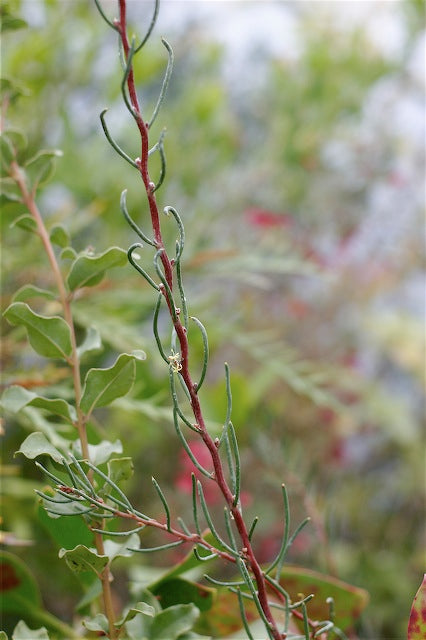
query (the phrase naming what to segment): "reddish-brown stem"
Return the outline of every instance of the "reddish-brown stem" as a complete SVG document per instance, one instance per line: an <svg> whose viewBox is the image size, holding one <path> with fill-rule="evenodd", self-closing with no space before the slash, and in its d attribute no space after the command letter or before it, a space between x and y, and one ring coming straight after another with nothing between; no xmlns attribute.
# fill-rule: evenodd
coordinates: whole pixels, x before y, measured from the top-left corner
<svg viewBox="0 0 426 640"><path fill-rule="evenodd" d="M210 453L214 470L214 479L221 491L233 517L241 540L243 556L248 563L256 582L259 601L268 623L274 640L282 640L285 636L280 633L269 606L267 595L267 587L264 575L253 551L246 526L239 507L234 504L234 496L228 485L218 450L206 427L196 388L192 380L189 368L189 348L186 330L182 324L179 317L171 307L171 303L163 291L180 346L181 362L182 367L181 374L190 395L191 404L194 417L199 429L201 437ZM141 136L141 156L137 162L147 195L156 248L164 250L160 253L166 281L173 292L173 268L163 242L157 204L149 174L148 164L149 138L148 126L142 116L135 87L133 69L130 68L127 79L127 86L135 120ZM120 36L125 57L127 61L130 49L127 33L126 10L126 0L119 0L120 18L114 22Z"/></svg>

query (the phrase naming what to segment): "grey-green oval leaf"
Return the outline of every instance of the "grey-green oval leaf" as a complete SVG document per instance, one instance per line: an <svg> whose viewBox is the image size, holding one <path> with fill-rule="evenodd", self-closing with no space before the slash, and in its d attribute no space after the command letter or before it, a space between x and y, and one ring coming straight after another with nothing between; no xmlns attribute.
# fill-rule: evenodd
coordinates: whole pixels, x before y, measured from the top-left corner
<svg viewBox="0 0 426 640"><path fill-rule="evenodd" d="M99 465L109 460L114 453L121 454L123 450L121 440L116 440L113 442L105 440L97 444L89 444L88 446L90 461L95 465ZM82 458L81 442L77 439L73 444L72 448L74 455L78 458Z"/></svg>
<svg viewBox="0 0 426 640"><path fill-rule="evenodd" d="M46 628L42 627L38 629L32 629L27 626L23 620L20 620L16 626L13 632L12 636L12 640L49 640L49 636Z"/></svg>
<svg viewBox="0 0 426 640"><path fill-rule="evenodd" d="M54 399L46 398L17 385L13 385L5 390L0 401L0 405L6 410L12 413L16 413L28 405L44 409L53 414L61 416L68 422L72 423L76 421L77 417L75 408L63 399L61 398Z"/></svg>
<svg viewBox="0 0 426 640"><path fill-rule="evenodd" d="M109 562L108 556L104 555L98 555L96 551L80 544L73 549L69 550L62 548L59 552L59 558L65 558L68 565L75 573L79 573L83 571L94 571L98 576Z"/></svg>
<svg viewBox="0 0 426 640"><path fill-rule="evenodd" d="M55 161L57 157L60 157L64 154L59 150L40 150L37 154L26 162L25 165L26 172L34 189L48 181L54 172L55 166Z"/></svg>
<svg viewBox="0 0 426 640"><path fill-rule="evenodd" d="M34 218L29 214L23 214L17 218L10 224L10 228L18 227L23 229L32 233L36 233L38 232L37 228L37 224Z"/></svg>
<svg viewBox="0 0 426 640"><path fill-rule="evenodd" d="M158 613L153 620L150 630L150 640L177 640L182 634L190 632L199 616L200 612L198 608L192 604L182 604L169 607Z"/></svg>
<svg viewBox="0 0 426 640"><path fill-rule="evenodd" d="M67 247L70 243L70 237L66 229L61 225L54 225L51 230L49 235L51 242L60 247L63 248Z"/></svg>
<svg viewBox="0 0 426 640"><path fill-rule="evenodd" d="M23 286L14 294L13 299L14 302L22 302L32 298L39 297L54 300L56 297L51 291L43 289L33 285L29 284Z"/></svg>
<svg viewBox="0 0 426 640"><path fill-rule="evenodd" d="M1 201L5 203L9 202L13 203L20 202L22 203L22 195L15 181L11 178L6 177L2 177L0 180L0 191Z"/></svg>
<svg viewBox="0 0 426 640"><path fill-rule="evenodd" d="M38 354L47 357L68 359L72 352L70 330L65 320L56 316L52 317L48 317L37 314L25 303L21 302L15 302L10 305L4 313L5 318L13 325L23 325L27 330L29 340L31 345Z"/></svg>
<svg viewBox="0 0 426 640"><path fill-rule="evenodd" d="M114 400L127 394L133 385L135 378L135 355L129 354L121 354L112 367L105 369L94 368L89 370L86 376L80 407L86 415L90 415L95 408L108 405Z"/></svg>
<svg viewBox="0 0 426 640"><path fill-rule="evenodd" d="M68 285L71 291L86 286L94 286L100 282L103 278L107 269L125 265L127 261L127 255L125 251L118 247L112 247L97 256L82 255L77 257L72 265L67 278Z"/></svg>
<svg viewBox="0 0 426 640"><path fill-rule="evenodd" d="M61 463L64 455L49 442L44 434L39 432L32 433L25 439L17 453L22 453L26 458L33 459L41 455L48 455L56 462Z"/></svg>

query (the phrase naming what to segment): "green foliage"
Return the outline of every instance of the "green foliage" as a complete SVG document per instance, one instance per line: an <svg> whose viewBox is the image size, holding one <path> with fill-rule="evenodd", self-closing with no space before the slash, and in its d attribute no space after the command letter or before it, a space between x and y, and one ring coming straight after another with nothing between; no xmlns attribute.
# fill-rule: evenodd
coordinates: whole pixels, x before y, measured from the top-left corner
<svg viewBox="0 0 426 640"><path fill-rule="evenodd" d="M23 562L17 556L5 551L1 551L1 558L2 574L4 581L4 586L2 598L2 605L5 612L15 612L20 614L28 607L41 607L41 597L34 579L30 572Z"/></svg>
<svg viewBox="0 0 426 640"><path fill-rule="evenodd" d="M16 627L12 635L12 640L49 640L49 636L47 631L45 627L40 628L36 630L30 628L21 620Z"/></svg>
<svg viewBox="0 0 426 640"><path fill-rule="evenodd" d="M175 39L176 74L154 129L169 125L161 146L168 166L158 202L179 202L189 235L182 264L192 314L203 319L210 334L208 347L202 327L190 326L191 356L209 428L218 438L231 401L222 377L223 361L232 361L232 418L241 456L242 504L248 519L260 516L253 538L259 556L278 546L279 487L285 477L296 518L311 514L313 523L288 550L289 561L329 571L368 588L372 596L364 623L354 622L366 602L366 592L297 566L283 565L282 584L296 604L301 594L317 593L306 605L309 616L326 621L332 616L325 599L334 597L335 624L352 635L354 623L364 639L405 633L406 623L400 611L407 611L422 559L418 550L421 531L417 410L423 364L419 358L419 320L409 313L381 314L391 288L401 292L417 267L418 238L400 236L398 260L381 261L378 250L373 264L339 264L346 243L369 216L374 185L397 181L394 159L395 139L382 140L379 125L369 149L367 113L374 89L400 74L405 77L404 94L410 95L410 80L400 60L386 60L369 42L362 30L349 28L345 36L307 9L296 18L304 39L297 62L276 57L266 62L256 92L239 99L220 79L223 51L194 31ZM16 589L7 594L5 628L11 637L47 637L73 637L73 629L59 623L82 615L87 630L110 632L108 618L98 613L101 589L98 577L120 547L125 553L113 561L120 585L132 566L145 576L140 592L119 603L123 638L196 638L198 633L241 636L241 611L251 625L259 615L246 583L240 596L219 584L203 585L202 573L208 568L212 578L226 583L211 547L220 539L233 550L234 523L222 515L209 481L196 493L200 531L206 514L216 528L196 550L204 563L191 552L184 561L159 530L146 525L145 512L158 517L158 525L175 527L174 514L182 513L181 533L192 520L194 506L183 477L194 469L177 454L166 388L169 368L161 369L150 338L152 295L125 267L125 248L133 240L120 217L117 196L127 186L129 209L149 236L148 207L140 202L139 176L106 147L95 116L109 103L108 123L132 159L140 153L133 129L118 126L121 74L113 64L98 64L109 46L103 21L95 20L91 5L55 2L44 5L41 28L23 29L26 20L12 14L13 3L1 4L6 76L1 81L2 105L9 104L1 145L2 163L1 194L4 245L4 355L7 368L2 406L6 414L5 459L22 452L3 471L5 542L17 548L10 564L27 587L37 574L46 605L58 618L29 597L20 610L9 606ZM35 194L67 289L78 349L70 348L70 333L33 216L28 214L10 169L16 161ZM155 110L159 76L165 68L164 48L154 43L134 57L135 76L144 82L137 89L148 116ZM354 187L347 178L358 170L352 165L336 177L324 158L329 141L347 144L369 175ZM63 557L97 569L74 574L60 571L54 586L44 568L62 548ZM405 44L406 61L424 18L418 1L403 6L410 35ZM158 310L157 332L166 358L177 353L176 337L167 335L164 304ZM179 439L186 428L190 407L182 393L174 407ZM255 205L279 217L253 224L242 212ZM142 550L160 546L162 570L153 569L146 554L137 554L139 534ZM222 449L235 490L237 486L235 451L225 441ZM39 457L53 487L42 487L28 461ZM83 387L79 398L73 387L71 356L76 354ZM159 145L149 160L158 186L163 167ZM171 221L163 226L165 245L174 249L176 231ZM94 548L95 529L104 531L104 554ZM86 424L88 446L83 449L76 426ZM107 508L129 513L124 528ZM140 479L155 475L161 494ZM31 511L34 487L42 496L36 512ZM139 265L149 264L149 247L141 250ZM147 351L147 362L132 352L142 346ZM25 609L29 628L15 618ZM25 347L23 328L37 356ZM327 264L316 258L325 245ZM65 154L42 150L60 145ZM184 443L192 452L194 431ZM34 540L33 548L19 547L24 540ZM196 41L196 55L185 45ZM416 200L408 189L404 201ZM75 487L85 495L67 493ZM386 277L376 274L385 265Z"/></svg>
<svg viewBox="0 0 426 640"><path fill-rule="evenodd" d="M22 325L26 328L31 345L38 354L45 357L67 359L71 356L71 339L69 327L65 321L60 317L48 317L37 314L26 303L20 302L15 302L6 309L4 316L12 325Z"/></svg>
<svg viewBox="0 0 426 640"><path fill-rule="evenodd" d="M72 291L85 286L94 286L100 283L105 275L106 270L113 267L126 265L126 252L117 247L112 247L98 256L87 256L85 255L77 257L71 266L69 273L67 277L67 282L70 289Z"/></svg>
<svg viewBox="0 0 426 640"><path fill-rule="evenodd" d="M133 386L136 374L135 359L144 359L144 353L140 351L137 355L127 354L121 354L117 359L114 365L106 369L91 369L86 373L80 407L88 417L95 408L109 405L112 401L127 394Z"/></svg>

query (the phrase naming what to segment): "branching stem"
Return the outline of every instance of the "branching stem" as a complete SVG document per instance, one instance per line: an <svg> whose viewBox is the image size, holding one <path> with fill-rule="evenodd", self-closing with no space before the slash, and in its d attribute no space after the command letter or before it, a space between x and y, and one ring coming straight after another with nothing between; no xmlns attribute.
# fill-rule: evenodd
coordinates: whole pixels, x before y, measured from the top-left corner
<svg viewBox="0 0 426 640"><path fill-rule="evenodd" d="M269 626L272 637L276 640L282 640L283 637L274 619L268 602L265 576L254 554L247 528L239 505L235 503L235 496L228 485L217 446L207 430L198 394L198 389L192 379L189 366L189 349L187 331L175 310L171 308L169 298L163 288L163 292L180 347L181 361L181 375L189 394L192 411L202 439L210 454L214 470L214 479L222 493L230 513L233 518L240 538L242 553L255 578L259 602ZM135 119L140 133L141 143L141 157L136 160L145 187L150 213L155 245L160 254L165 276L169 289L173 293L173 266L164 246L161 229L159 212L154 192L155 186L150 178L148 166L149 148L149 127L142 116L135 86L133 69L131 64L127 76L127 88ZM120 17L114 24L119 34L126 62L129 56L130 48L127 32L126 0L119 0Z"/></svg>
<svg viewBox="0 0 426 640"><path fill-rule="evenodd" d="M47 230L36 202L34 193L29 191L22 171L17 163L12 161L10 173L21 193L23 202L34 219L37 226L37 231L47 255L57 287L65 321L69 327L71 343L71 354L67 362L71 366L77 416L76 426L80 440L83 458L90 460L85 416L81 410L80 405L82 390L79 358L77 349L76 336L71 307L71 298L67 293L63 277ZM105 612L109 623L110 640L116 640L117 635L110 582L112 578L107 564L101 575L102 589ZM95 544L98 553L104 556L104 548L103 535L94 532ZM102 521L99 528L103 528Z"/></svg>

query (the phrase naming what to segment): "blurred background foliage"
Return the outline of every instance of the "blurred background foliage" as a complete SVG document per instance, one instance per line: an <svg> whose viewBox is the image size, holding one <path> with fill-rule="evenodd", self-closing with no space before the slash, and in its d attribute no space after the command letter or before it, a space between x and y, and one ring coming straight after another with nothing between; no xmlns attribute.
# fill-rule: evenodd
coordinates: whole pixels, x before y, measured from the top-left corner
<svg viewBox="0 0 426 640"><path fill-rule="evenodd" d="M164 2L154 38L134 64L146 116L154 106L166 58L158 36L164 33L175 49L176 65L168 96L153 133L153 142L166 125L167 178L158 195L161 206L174 205L182 215L188 233L184 266L191 313L203 319L209 333L213 361L201 396L213 431L225 416L224 360L231 364L235 424L242 451L246 509L261 517L257 549L265 561L280 542L280 482L289 487L294 522L310 514L313 525L296 540L290 561L327 572L369 590L372 599L358 630L360 638L404 638L410 605L422 573L423 455L420 447L424 375L423 316L424 238L419 232L424 205L424 4L419 0L389 3L267 2ZM97 114L107 105L109 129L133 158L138 155L136 130L121 105L119 89L121 77L115 42L89 1L33 0L8 3L30 26L5 32L2 46L3 72L14 84L6 119L27 134L32 149L56 147L63 151L54 176L38 197L48 226L61 223L69 230L76 251L92 246L100 252L112 244L127 248L135 239L119 213L119 193L127 187L129 211L148 232L147 205L136 173L116 156L103 137ZM171 420L166 370L157 354L151 331L153 294L130 268L119 270L73 303L79 330L95 324L105 344L90 366L111 364L117 351L142 348L148 353L131 395L97 414L96 437L121 438L137 469L129 493L144 512L161 512L149 478L154 472L179 514L190 516L188 461L179 453ZM43 482L31 463L13 454L41 414L34 410L6 423L3 445L4 542L13 545L39 578L47 607L67 620L79 595L76 582L58 560L37 516L33 490ZM3 309L17 289L28 282L43 287L52 280L38 238L11 223L23 212L17 205L3 205ZM4 324L3 385L20 384L30 388L54 385L66 394L69 382L61 370L31 354L21 331ZM150 2L131 3L136 34L147 24ZM192 340L194 369L203 346L195 330ZM126 582L119 575L117 593L125 602ZM165 237L173 244L174 229L165 221ZM152 257L147 247L142 257L149 266ZM155 558L165 565L176 556ZM281 45L273 40L281 28Z"/></svg>

